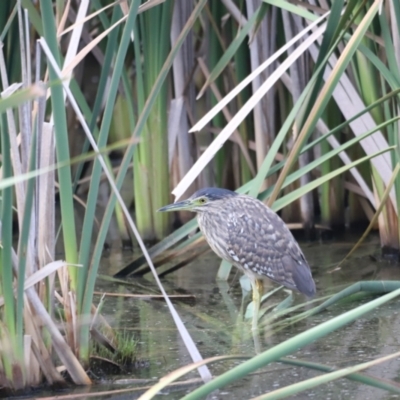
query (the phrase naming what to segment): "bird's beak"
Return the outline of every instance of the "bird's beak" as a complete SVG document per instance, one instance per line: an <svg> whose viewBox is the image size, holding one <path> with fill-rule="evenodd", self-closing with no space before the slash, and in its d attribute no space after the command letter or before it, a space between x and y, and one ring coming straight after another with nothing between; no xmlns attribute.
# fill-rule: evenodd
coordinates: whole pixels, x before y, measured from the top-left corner
<svg viewBox="0 0 400 400"><path fill-rule="evenodd" d="M168 212L184 210L190 210L192 207L191 202L188 200L184 200L182 201L167 205L159 209L158 212Z"/></svg>

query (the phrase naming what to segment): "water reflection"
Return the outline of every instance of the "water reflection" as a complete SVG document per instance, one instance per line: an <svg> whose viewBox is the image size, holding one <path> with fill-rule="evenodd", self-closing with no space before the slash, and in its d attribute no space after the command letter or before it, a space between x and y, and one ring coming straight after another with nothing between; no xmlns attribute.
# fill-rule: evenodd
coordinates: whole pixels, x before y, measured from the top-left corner
<svg viewBox="0 0 400 400"><path fill-rule="evenodd" d="M204 358L226 354L239 354L251 356L257 352L250 330L250 325L243 320L244 304L242 291L237 278L229 282L216 282L215 277L220 261L210 252L199 260L163 279L164 286L168 293L189 293L195 295L195 301L174 300L175 306ZM146 367L134 371L128 376L143 379L157 379L191 361L186 349L180 338L166 305L162 300L118 299L108 298L104 309L107 319L116 327L133 331L138 341L139 359L146 361ZM349 366L398 351L399 345L400 318L398 313L400 301L396 300L357 321L297 352L297 358L337 367ZM370 257L379 254L379 241L371 237L340 270L332 272L337 264L351 248L349 241L324 244L302 244L302 248L312 268L317 285L318 296L329 294L360 280L400 280L400 269L398 265ZM319 375L316 371L282 364L274 363L241 381L221 390L215 398L240 399L250 398L283 386ZM272 324L263 328L257 346L263 351L303 331L364 302L366 298L361 298L355 302L336 305L321 314L306 319L277 331ZM373 389L359 383L341 379L297 396L296 399L308 398L325 399L388 399L397 397L379 389ZM131 279L136 286L129 287L107 283L107 291L139 293L158 292L152 278ZM367 370L374 376L399 382L400 361L396 359ZM103 261L102 272L111 275L121 268L132 255L128 253L121 255L119 251L117 255L112 253ZM213 375L218 375L242 361L228 361L210 366ZM191 389L185 386L173 389L162 395L162 399L178 399ZM271 304L278 304L288 296L287 291L278 291L271 300ZM293 304L299 304L305 301L305 297L295 294ZM197 373L193 372L186 379L198 379Z"/></svg>

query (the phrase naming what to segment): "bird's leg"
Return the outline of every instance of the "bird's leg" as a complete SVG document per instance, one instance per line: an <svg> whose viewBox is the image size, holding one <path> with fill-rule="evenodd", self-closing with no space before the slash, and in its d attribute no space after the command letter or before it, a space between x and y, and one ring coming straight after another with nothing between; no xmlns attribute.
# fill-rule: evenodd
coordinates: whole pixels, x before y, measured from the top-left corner
<svg viewBox="0 0 400 400"><path fill-rule="evenodd" d="M253 313L252 326L252 330L257 330L258 326L258 317L260 306L261 299L263 291L263 281L258 279L251 279L252 288L253 302Z"/></svg>

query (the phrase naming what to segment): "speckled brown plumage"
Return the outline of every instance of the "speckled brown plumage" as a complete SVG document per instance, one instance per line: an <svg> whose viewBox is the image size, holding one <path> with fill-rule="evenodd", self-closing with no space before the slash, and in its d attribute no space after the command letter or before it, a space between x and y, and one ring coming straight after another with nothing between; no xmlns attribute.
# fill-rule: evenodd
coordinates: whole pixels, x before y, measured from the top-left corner
<svg viewBox="0 0 400 400"><path fill-rule="evenodd" d="M216 188L205 188L196 192L188 199L162 207L159 211L171 211L186 210L196 212L199 225L207 241L216 254L242 270L250 279L253 290L253 300L256 307L253 316L253 330L257 324L257 315L260 298L258 280L265 277L289 288L294 289L310 297L315 295L316 290L309 266L299 246L288 228L278 215L259 200L224 189Z"/></svg>
<svg viewBox="0 0 400 400"><path fill-rule="evenodd" d="M259 279L266 277L289 288L294 289L310 297L315 295L315 284L311 274L310 268L300 248L290 231L280 217L260 201L249 196L232 193L233 194L215 199L203 207L196 209L199 226L212 249L222 258L233 264L253 279Z"/></svg>

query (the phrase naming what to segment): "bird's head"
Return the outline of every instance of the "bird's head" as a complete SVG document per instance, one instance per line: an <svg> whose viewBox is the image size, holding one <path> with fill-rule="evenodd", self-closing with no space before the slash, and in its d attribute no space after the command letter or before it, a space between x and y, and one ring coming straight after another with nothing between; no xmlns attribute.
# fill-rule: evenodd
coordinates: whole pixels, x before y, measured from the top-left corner
<svg viewBox="0 0 400 400"><path fill-rule="evenodd" d="M211 206L216 204L220 202L229 197L235 196L238 194L227 189L213 188L205 188L197 191L192 196L185 200L168 205L161 208L157 211L163 212L180 211L185 211L200 212L204 211Z"/></svg>

